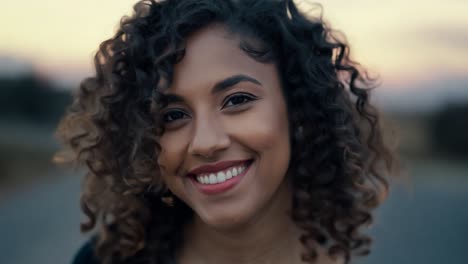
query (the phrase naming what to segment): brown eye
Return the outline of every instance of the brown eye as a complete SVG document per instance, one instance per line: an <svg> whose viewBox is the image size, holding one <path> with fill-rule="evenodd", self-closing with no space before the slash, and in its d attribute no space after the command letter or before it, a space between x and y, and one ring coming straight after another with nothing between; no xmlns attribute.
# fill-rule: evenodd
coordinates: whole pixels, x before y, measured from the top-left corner
<svg viewBox="0 0 468 264"><path fill-rule="evenodd" d="M226 107L230 107L246 103L250 101L255 100L255 97L251 95L245 94L236 94L229 97L228 98L223 106L223 108Z"/></svg>
<svg viewBox="0 0 468 264"><path fill-rule="evenodd" d="M167 111L167 112L163 114L162 119L165 124L173 122L179 119L181 119L188 115L183 112L178 110L170 110L172 111Z"/></svg>

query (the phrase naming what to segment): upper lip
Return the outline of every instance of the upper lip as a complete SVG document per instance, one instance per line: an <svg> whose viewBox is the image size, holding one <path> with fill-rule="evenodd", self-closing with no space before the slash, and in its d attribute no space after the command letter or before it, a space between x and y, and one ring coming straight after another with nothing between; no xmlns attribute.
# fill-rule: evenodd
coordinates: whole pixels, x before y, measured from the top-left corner
<svg viewBox="0 0 468 264"><path fill-rule="evenodd" d="M189 171L187 175L196 175L204 173L217 172L236 165L240 165L245 163L246 162L251 160L247 159L245 160L235 160L223 161L215 163L208 164L202 165L193 169Z"/></svg>

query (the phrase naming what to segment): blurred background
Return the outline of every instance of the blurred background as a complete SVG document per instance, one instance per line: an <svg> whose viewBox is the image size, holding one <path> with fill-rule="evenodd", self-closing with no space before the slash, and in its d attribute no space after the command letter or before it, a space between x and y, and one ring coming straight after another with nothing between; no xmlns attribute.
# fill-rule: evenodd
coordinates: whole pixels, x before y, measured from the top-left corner
<svg viewBox="0 0 468 264"><path fill-rule="evenodd" d="M404 264L467 263L465 255L468 248L468 146L468 0L416 0L410 1L328 0L322 2L324 18L335 28L345 33L352 49L352 57L381 78L382 84L374 93L373 99L384 113L388 126L398 129L401 158L408 179L395 181L387 202L375 212L376 220L371 230L375 241L372 254L367 259L357 259L355 263ZM122 0L79 1L63 0L23 1L3 0L0 4L0 121L0 264L52 263L69 263L73 255L87 237L79 234L79 223L82 218L78 204L80 184L83 171L58 167L51 164L51 157L60 146L52 135L57 123L71 99L70 95L82 78L93 74L92 57L100 42L112 36L122 15L131 14L134 1ZM304 2L297 1L301 7L312 14L318 14L319 10Z"/></svg>

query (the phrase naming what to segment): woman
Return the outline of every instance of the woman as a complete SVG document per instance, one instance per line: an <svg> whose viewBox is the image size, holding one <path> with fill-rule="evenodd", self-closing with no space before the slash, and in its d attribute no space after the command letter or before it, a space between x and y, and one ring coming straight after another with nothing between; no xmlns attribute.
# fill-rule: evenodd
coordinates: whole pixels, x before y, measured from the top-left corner
<svg viewBox="0 0 468 264"><path fill-rule="evenodd" d="M123 19L115 36L102 43L95 57L96 76L83 81L71 107L59 126L58 134L75 154L71 159L88 167L81 198L82 210L90 220L81 225L83 231L98 230L97 234L81 249L74 263L176 263L180 264L213 263L349 263L352 255L367 254L371 240L359 230L372 222L371 210L380 203L388 188L387 178L394 158L384 144L377 113L369 103L370 78L350 58L348 45L334 36L321 19L305 17L291 0L167 0L163 1L142 1L136 4L134 16Z"/></svg>

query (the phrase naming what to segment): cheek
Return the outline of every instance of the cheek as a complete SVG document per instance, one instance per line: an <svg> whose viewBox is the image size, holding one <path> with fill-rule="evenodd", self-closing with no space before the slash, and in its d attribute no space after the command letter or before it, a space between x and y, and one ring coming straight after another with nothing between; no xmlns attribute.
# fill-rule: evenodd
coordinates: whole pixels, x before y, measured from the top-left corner
<svg viewBox="0 0 468 264"><path fill-rule="evenodd" d="M253 112L242 122L242 131L254 147L260 151L264 151L272 149L285 148L289 149L289 140L288 121L286 113L282 108L274 105L263 105Z"/></svg>
<svg viewBox="0 0 468 264"><path fill-rule="evenodd" d="M287 115L285 110L283 106L279 105L272 104L268 104L261 108L256 115L252 116L252 119L255 119L255 125L251 125L256 128L257 139L260 147L264 149L275 148L280 146L278 145L283 145L289 141L289 127Z"/></svg>
<svg viewBox="0 0 468 264"><path fill-rule="evenodd" d="M158 164L161 169L161 171L163 178L167 178L171 175L177 174L177 169L180 165L183 159L184 144L183 140L185 136L180 133L181 132L175 132L167 133L160 138L159 143L161 147L161 151L158 156L157 159Z"/></svg>
<svg viewBox="0 0 468 264"><path fill-rule="evenodd" d="M256 124L251 126L256 129L253 131L251 136L254 146L258 151L260 155L259 172L266 177L263 185L271 184L275 185L281 182L286 173L290 160L289 124L285 108L280 104L271 104L262 111L262 114L259 114ZM275 178L274 181L271 177Z"/></svg>

